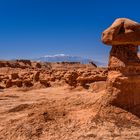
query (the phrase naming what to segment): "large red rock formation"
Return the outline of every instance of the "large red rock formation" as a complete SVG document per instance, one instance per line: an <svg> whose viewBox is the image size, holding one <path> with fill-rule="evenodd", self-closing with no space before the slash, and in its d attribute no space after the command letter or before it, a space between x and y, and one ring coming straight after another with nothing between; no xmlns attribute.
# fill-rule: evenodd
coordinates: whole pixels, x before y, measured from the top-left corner
<svg viewBox="0 0 140 140"><path fill-rule="evenodd" d="M110 54L109 63L108 65L109 69L107 83L106 103L109 103L127 110L139 116L140 116L140 60L137 53L138 53L138 45L140 45L140 24L137 23L131 20L123 18L115 20L115 21L108 29L103 32L102 38L102 42L108 45L112 45L112 48Z"/></svg>

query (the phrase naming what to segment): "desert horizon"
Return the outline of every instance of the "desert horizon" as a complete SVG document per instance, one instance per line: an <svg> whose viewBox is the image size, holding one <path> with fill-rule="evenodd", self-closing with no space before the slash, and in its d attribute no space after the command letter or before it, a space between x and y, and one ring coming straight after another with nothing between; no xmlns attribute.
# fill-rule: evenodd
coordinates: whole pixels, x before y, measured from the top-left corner
<svg viewBox="0 0 140 140"><path fill-rule="evenodd" d="M73 0L69 1L61 0L20 0L5 0L0 2L0 86L0 140L140 140L140 54L139 50L140 42L140 25L139 6L140 2L137 0L119 0L115 1L109 0Z"/></svg>

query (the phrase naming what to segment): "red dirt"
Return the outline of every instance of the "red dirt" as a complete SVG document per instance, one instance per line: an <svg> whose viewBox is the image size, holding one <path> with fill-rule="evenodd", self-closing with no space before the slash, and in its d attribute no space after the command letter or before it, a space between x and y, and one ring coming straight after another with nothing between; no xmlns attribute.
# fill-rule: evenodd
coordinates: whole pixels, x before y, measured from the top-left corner
<svg viewBox="0 0 140 140"><path fill-rule="evenodd" d="M92 92L79 88L71 90L67 87L49 87L51 88L36 90L27 91L8 89L10 90L5 90L0 93L0 140L94 140L119 140L132 139L139 140L140 136L140 118L129 113L119 108L114 107L110 106L103 108L101 105L101 99L105 92L103 89L97 92Z"/></svg>

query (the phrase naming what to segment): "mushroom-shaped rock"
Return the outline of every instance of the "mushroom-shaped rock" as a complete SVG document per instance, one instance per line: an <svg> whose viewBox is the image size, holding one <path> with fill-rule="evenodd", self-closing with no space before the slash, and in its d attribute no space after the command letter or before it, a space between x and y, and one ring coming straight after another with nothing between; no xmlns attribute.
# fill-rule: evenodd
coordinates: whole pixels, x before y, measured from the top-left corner
<svg viewBox="0 0 140 140"><path fill-rule="evenodd" d="M129 19L125 18L118 18L120 19L116 19L114 23L107 29L103 32L102 37L102 41L104 44L111 45L121 45L132 44L136 46L140 45L140 24Z"/></svg>
<svg viewBox="0 0 140 140"><path fill-rule="evenodd" d="M108 45L112 45L112 48L110 54L108 68L109 72L108 70L107 86L106 95L104 100L106 103L104 104L111 104L120 107L129 111L139 116L140 116L140 60L137 53L138 53L138 45L140 45L140 24L137 23L131 20L125 18L121 18L116 20L115 21L108 29L103 32L102 39L103 43L107 44Z"/></svg>

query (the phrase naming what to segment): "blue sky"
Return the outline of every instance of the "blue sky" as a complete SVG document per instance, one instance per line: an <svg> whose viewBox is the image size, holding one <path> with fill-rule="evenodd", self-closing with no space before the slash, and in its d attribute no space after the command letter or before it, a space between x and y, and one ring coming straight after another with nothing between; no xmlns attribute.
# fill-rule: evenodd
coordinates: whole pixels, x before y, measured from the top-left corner
<svg viewBox="0 0 140 140"><path fill-rule="evenodd" d="M1 0L0 3L0 59L25 58L32 58L37 57L48 54L57 54L62 53L71 55L75 55L93 58L94 60L103 61L107 61L108 55L110 48L106 46L101 43L101 35L102 31L108 27L116 18L121 17L126 17L134 20L140 22L140 7L139 9L140 1L138 0L80 0Z"/></svg>

